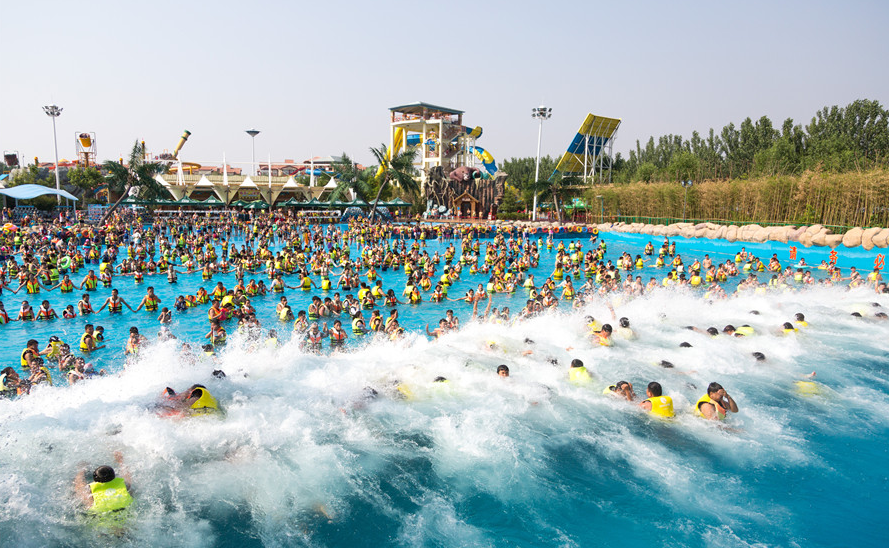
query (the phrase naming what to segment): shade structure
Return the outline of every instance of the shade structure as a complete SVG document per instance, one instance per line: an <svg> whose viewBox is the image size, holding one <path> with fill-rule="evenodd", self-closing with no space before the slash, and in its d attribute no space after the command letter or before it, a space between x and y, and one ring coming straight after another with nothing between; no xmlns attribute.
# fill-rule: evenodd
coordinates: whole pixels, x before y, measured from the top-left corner
<svg viewBox="0 0 889 548"><path fill-rule="evenodd" d="M408 207L414 205L411 203L406 201L399 197L398 197L384 204L383 203L379 204L391 207Z"/></svg>
<svg viewBox="0 0 889 548"><path fill-rule="evenodd" d="M174 203L180 205L202 205L205 203L201 201L185 196Z"/></svg>
<svg viewBox="0 0 889 548"><path fill-rule="evenodd" d="M367 207L369 204L363 200L359 198L357 198L353 200L352 201L345 204L348 207Z"/></svg>
<svg viewBox="0 0 889 548"><path fill-rule="evenodd" d="M262 200L256 200L246 204L244 207L246 209L269 209L269 204Z"/></svg>
<svg viewBox="0 0 889 548"><path fill-rule="evenodd" d="M242 200L237 200L230 203L231 208L232 207L246 207L248 203Z"/></svg>
<svg viewBox="0 0 889 548"><path fill-rule="evenodd" d="M320 202L317 198L313 198L306 202L304 202L304 207L313 208L322 208L329 207L329 202Z"/></svg>
<svg viewBox="0 0 889 548"><path fill-rule="evenodd" d="M212 195L203 201L201 203L206 206L221 206L225 204L215 196L213 195Z"/></svg>
<svg viewBox="0 0 889 548"><path fill-rule="evenodd" d="M25 184L10 188L0 189L0 194L7 196L16 200L22 200L31 199L45 195L57 195L73 201L79 201L76 197L66 191L43 186L35 184Z"/></svg>
<svg viewBox="0 0 889 548"><path fill-rule="evenodd" d="M287 200L283 202L278 204L279 207L301 207L306 203L296 200L295 197L292 197Z"/></svg>

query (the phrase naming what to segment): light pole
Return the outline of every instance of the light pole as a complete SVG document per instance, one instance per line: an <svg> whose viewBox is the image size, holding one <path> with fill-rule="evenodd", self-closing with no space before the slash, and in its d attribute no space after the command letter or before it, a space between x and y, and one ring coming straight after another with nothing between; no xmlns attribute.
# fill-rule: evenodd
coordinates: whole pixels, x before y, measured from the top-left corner
<svg viewBox="0 0 889 548"><path fill-rule="evenodd" d="M539 179L540 153L542 134L542 127L543 121L549 119L551 116L552 108L542 106L532 108L532 118L539 119L539 127L537 149L537 153L534 185L535 183L535 188L533 202L532 220L536 221L537 205L537 183Z"/></svg>
<svg viewBox="0 0 889 548"><path fill-rule="evenodd" d="M258 174L257 173L256 165L255 160L255 138L261 131L254 129L250 129L245 132L252 137L252 166L254 171L254 175ZM270 171L272 166L269 166Z"/></svg>
<svg viewBox="0 0 889 548"><path fill-rule="evenodd" d="M48 106L43 107L44 113L52 118L54 141L55 165L55 169L56 191L60 190L60 181L56 130L56 119L62 112L63 108L53 104ZM61 196L57 194L57 204L61 205Z"/></svg>
<svg viewBox="0 0 889 548"><path fill-rule="evenodd" d="M683 221L687 220L686 219L686 215L687 199L688 189L694 184L690 179L686 181L681 181L681 184L684 188L684 194L683 217Z"/></svg>

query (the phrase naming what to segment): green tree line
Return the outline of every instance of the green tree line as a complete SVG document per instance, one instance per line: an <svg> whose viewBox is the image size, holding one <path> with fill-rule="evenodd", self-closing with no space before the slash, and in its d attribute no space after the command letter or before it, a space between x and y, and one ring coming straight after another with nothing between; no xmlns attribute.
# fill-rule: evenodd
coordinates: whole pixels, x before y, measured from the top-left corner
<svg viewBox="0 0 889 548"><path fill-rule="evenodd" d="M731 179L775 175L797 175L812 169L840 172L883 167L889 157L889 112L876 100L861 99L842 107L826 107L816 112L808 125L803 126L788 118L777 129L766 115L754 121L748 117L737 126L731 122L718 131L711 128L704 136L695 130L689 139L673 134L649 138L644 146L637 140L635 149L630 151L628 159L624 160L619 153L615 156L613 180L620 183L662 181Z"/></svg>

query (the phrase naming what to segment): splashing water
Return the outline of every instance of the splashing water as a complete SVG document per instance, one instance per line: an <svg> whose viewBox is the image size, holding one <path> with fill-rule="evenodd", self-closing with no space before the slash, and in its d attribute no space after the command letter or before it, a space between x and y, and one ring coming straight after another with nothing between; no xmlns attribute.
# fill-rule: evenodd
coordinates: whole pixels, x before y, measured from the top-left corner
<svg viewBox="0 0 889 548"><path fill-rule="evenodd" d="M794 546L875 545L882 539L883 505L889 501L887 446L889 439L889 323L851 317L850 312L889 302L870 291L821 288L803 292L747 296L709 304L692 294L660 292L630 301L614 300L618 315L630 318L637 340L618 339L613 347L593 347L586 337L585 314L607 319L610 313L601 299L580 310L549 314L514 325L473 324L433 342L415 333L402 342L375 342L329 357L301 353L295 340L275 350L249 351L235 338L219 357L183 362L176 342L157 343L120 373L62 388L37 387L29 397L0 401L0 539L8 546L91 545L110 542L144 546L510 545L621 546L655 542L670 545ZM137 502L118 538L78 514L71 481L82 464L109 464L114 450L123 450ZM224 418L160 418L152 407L165 385L181 389L203 382L227 410ZM634 405L601 393L617 380L631 381L640 393L649 381L659 381L674 401L678 416L670 421L651 418ZM690 409L711 381L720 381L741 407L724 428L692 416ZM751 325L758 334L746 338L712 337L685 330L684 326ZM589 386L568 383L567 367L573 357L582 359L595 378ZM777 331L796 312L804 312L810 326L788 337ZM815 394L800 392L795 382L817 370ZM493 372L498 364L508 364L512 376L502 380ZM226 379L212 378L214 368L226 371ZM751 353L763 351L767 360L758 363ZM666 369L657 365L664 359L676 366Z"/></svg>

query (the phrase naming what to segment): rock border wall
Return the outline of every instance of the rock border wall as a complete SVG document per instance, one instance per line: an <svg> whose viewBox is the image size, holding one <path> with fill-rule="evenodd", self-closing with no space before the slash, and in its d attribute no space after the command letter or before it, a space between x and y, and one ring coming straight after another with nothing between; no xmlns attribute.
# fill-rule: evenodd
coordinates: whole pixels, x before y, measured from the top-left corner
<svg viewBox="0 0 889 548"><path fill-rule="evenodd" d="M511 226L521 229L526 227L546 230L551 229L585 227L596 227L601 232L636 233L654 236L717 239L723 239L729 242L763 243L771 241L783 243L798 243L805 247L828 247L832 249L842 246L849 248L860 247L868 251L875 247L884 248L889 247L889 228L874 227L865 229L860 227L855 227L842 234L836 234L830 229L819 224L798 227L794 225L764 227L758 224L736 225L721 225L713 223L675 223L668 225L654 225L642 223L606 223L596 224L514 221L495 221L497 226Z"/></svg>

